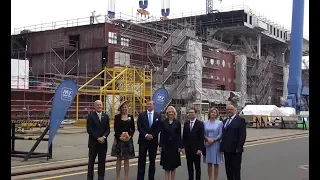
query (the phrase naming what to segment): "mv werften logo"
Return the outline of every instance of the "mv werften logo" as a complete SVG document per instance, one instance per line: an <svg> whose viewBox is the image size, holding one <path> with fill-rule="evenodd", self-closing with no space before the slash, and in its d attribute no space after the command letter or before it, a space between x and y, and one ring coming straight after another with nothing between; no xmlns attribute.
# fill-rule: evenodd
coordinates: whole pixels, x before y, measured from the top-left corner
<svg viewBox="0 0 320 180"><path fill-rule="evenodd" d="M164 95L160 93L158 93L156 97L156 102L161 104L164 103L164 99L165 99Z"/></svg>
<svg viewBox="0 0 320 180"><path fill-rule="evenodd" d="M64 87L63 89L62 87L61 95L61 99L64 100L68 101L72 101L72 93L73 93L72 89Z"/></svg>

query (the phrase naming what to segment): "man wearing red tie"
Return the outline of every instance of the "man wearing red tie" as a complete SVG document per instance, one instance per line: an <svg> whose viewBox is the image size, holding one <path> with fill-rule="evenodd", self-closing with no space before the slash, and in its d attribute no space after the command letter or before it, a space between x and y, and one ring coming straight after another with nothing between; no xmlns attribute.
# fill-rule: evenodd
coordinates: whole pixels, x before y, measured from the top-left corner
<svg viewBox="0 0 320 180"><path fill-rule="evenodd" d="M246 128L245 119L236 114L236 108L232 105L228 105L226 108L227 114L229 116L225 119L224 124L222 137L222 141L220 145L220 150L224 153L225 161L225 166L227 177L228 180L241 180L241 165L243 148L246 138Z"/></svg>

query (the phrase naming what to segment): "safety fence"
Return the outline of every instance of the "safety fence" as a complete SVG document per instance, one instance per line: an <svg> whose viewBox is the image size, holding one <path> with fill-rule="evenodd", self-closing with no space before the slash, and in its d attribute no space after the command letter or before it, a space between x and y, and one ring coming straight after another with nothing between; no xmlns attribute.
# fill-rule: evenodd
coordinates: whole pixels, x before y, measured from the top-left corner
<svg viewBox="0 0 320 180"><path fill-rule="evenodd" d="M244 117L246 121L247 127L252 128L271 128L290 129L300 129L307 130L309 125L309 121L306 120L306 117L302 116L248 116L242 115L242 117Z"/></svg>
<svg viewBox="0 0 320 180"><path fill-rule="evenodd" d="M16 131L17 125L21 125L22 123L26 123L26 121L11 121L11 157L14 157L23 158L23 161L27 161L30 158L34 158L47 157L47 161L48 159L52 159L52 143L47 152L35 152L36 148L37 148L41 141L48 141L48 138L45 137L49 130L49 124L47 125L45 130L43 131L39 137L19 136L16 135ZM17 142L16 141L16 140L35 141L34 145L32 147L29 151L20 151L16 150L15 146ZM27 121L27 123L39 123L39 121Z"/></svg>

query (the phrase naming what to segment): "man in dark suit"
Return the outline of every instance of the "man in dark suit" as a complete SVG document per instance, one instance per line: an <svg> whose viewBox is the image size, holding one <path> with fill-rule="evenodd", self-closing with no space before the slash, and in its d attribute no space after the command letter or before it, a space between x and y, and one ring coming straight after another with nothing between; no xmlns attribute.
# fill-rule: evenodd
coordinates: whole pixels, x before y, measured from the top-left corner
<svg viewBox="0 0 320 180"><path fill-rule="evenodd" d="M188 111L188 115L190 119L184 123L183 134L183 143L184 149L182 150L186 155L189 180L193 180L194 178L194 172L193 165L195 166L196 176L196 180L200 180L201 178L201 167L200 165L201 161L201 157L202 151L204 147L204 123L196 119L197 111L195 108L190 108Z"/></svg>
<svg viewBox="0 0 320 180"><path fill-rule="evenodd" d="M98 154L98 180L104 180L105 172L105 162L108 143L107 145L107 138L110 132L110 128L109 119L108 115L102 112L103 108L103 106L102 101L98 100L94 102L94 107L95 111L90 113L87 118L87 131L89 135L89 139L88 143L89 153L88 172L87 177L88 180L93 180L94 166L96 157Z"/></svg>
<svg viewBox="0 0 320 180"><path fill-rule="evenodd" d="M146 155L148 150L149 159L150 165L149 163L149 168L148 179L150 180L154 180L155 170L155 160L157 152L158 142L158 136L160 132L161 124L161 116L158 112L154 112L154 102L152 101L148 101L147 104L147 111L140 113L137 120L137 124L139 133L139 137L138 142L139 146L138 169L137 180L144 180L146 161Z"/></svg>
<svg viewBox="0 0 320 180"><path fill-rule="evenodd" d="M223 130L222 141L220 145L221 150L224 154L225 160L225 166L227 177L228 180L241 180L241 165L243 148L246 138L246 128L245 119L236 114L236 108L232 105L228 105L226 108L227 113L228 117L225 119L224 124Z"/></svg>

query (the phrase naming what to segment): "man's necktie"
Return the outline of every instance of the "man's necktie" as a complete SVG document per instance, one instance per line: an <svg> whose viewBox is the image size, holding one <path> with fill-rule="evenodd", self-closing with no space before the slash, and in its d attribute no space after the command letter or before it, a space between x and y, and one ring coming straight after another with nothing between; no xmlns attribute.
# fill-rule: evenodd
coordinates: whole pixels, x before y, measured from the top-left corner
<svg viewBox="0 0 320 180"><path fill-rule="evenodd" d="M150 128L152 125L152 113L148 113L148 117Z"/></svg>
<svg viewBox="0 0 320 180"><path fill-rule="evenodd" d="M190 121L190 131L192 131L193 125L193 121Z"/></svg>
<svg viewBox="0 0 320 180"><path fill-rule="evenodd" d="M100 123L101 121L101 113L99 113L98 116Z"/></svg>
<svg viewBox="0 0 320 180"><path fill-rule="evenodd" d="M231 122L232 119L230 118L229 117L224 127L225 128L227 128Z"/></svg>

